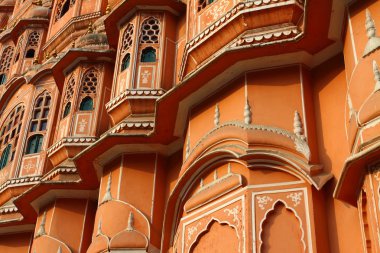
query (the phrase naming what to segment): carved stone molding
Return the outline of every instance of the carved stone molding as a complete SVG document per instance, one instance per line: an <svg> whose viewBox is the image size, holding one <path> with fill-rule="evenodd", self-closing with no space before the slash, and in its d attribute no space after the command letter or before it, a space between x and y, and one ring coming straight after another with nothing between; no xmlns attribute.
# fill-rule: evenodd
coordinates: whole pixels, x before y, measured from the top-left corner
<svg viewBox="0 0 380 253"><path fill-rule="evenodd" d="M143 97L150 98L157 98L163 95L166 92L162 89L153 89L141 90L143 89L137 90L132 90L128 89L116 97L114 98L106 104L106 109L108 110L112 108L121 101L128 97L134 97L145 98Z"/></svg>
<svg viewBox="0 0 380 253"><path fill-rule="evenodd" d="M87 145L91 144L97 140L97 138L93 137L64 137L53 145L47 150L47 153L49 156L55 152L61 147L65 145Z"/></svg>

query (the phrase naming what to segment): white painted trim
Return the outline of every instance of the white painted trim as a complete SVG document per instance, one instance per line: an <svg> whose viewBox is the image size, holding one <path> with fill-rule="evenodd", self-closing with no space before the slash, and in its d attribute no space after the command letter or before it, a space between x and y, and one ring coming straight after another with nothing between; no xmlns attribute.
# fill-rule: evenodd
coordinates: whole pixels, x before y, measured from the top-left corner
<svg viewBox="0 0 380 253"><path fill-rule="evenodd" d="M154 208L155 202L156 183L157 173L157 166L158 154L156 153L155 157L154 174L153 182L152 195L151 209L151 213L150 217L151 219L151 223L153 223Z"/></svg>
<svg viewBox="0 0 380 253"><path fill-rule="evenodd" d="M351 17L350 12L348 7L346 7L347 16L348 22L348 26L350 34L352 47L353 51L355 66L355 68L358 63L358 60L356 46L354 36L351 20Z"/></svg>
<svg viewBox="0 0 380 253"><path fill-rule="evenodd" d="M300 73L300 88L301 96L302 110L303 118L302 116L303 122L303 124L304 134L306 138L307 141L308 139L308 131L307 122L306 118L307 118L305 106L305 102L304 85L303 72L303 68L301 64L299 65Z"/></svg>

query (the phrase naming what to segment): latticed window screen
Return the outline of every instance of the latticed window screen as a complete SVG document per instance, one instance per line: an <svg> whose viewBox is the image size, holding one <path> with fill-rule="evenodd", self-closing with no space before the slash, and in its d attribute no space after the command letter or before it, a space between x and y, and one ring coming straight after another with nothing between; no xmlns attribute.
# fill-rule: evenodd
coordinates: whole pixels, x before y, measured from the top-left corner
<svg viewBox="0 0 380 253"><path fill-rule="evenodd" d="M214 2L214 0L198 0L198 6L197 8L198 12L205 8L208 4L210 4Z"/></svg>
<svg viewBox="0 0 380 253"><path fill-rule="evenodd" d="M10 68L11 61L13 56L14 48L10 46L6 47L8 48L5 48L2 54L0 62L0 85L5 83L7 79L8 72Z"/></svg>
<svg viewBox="0 0 380 253"><path fill-rule="evenodd" d="M63 114L62 118L66 117L70 112L71 108L71 102L74 94L75 82L75 78L73 74L69 79L66 85L65 95L63 103L64 107Z"/></svg>
<svg viewBox="0 0 380 253"><path fill-rule="evenodd" d="M153 17L151 17L149 18L143 22L142 26L141 43L159 43L160 28L160 24L159 20Z"/></svg>
<svg viewBox="0 0 380 253"><path fill-rule="evenodd" d="M57 11L55 17L55 21L57 21L67 13L67 12L70 8L72 6L75 4L75 0L60 0L57 4Z"/></svg>
<svg viewBox="0 0 380 253"><path fill-rule="evenodd" d="M0 169L5 167L9 161L13 161L21 128L22 124L22 120L24 115L24 105L19 105L13 109L6 119L2 125L0 132L0 150L2 154L0 164Z"/></svg>
<svg viewBox="0 0 380 253"><path fill-rule="evenodd" d="M28 45L26 46L31 47L37 47L40 39L40 33L36 31L32 32L29 36L28 41Z"/></svg>
<svg viewBox="0 0 380 253"><path fill-rule="evenodd" d="M80 94L80 98L81 100L79 109L83 111L85 111L92 110L94 105L94 99L96 95L96 90L98 82L98 71L92 68L91 69L87 71L84 75L82 80Z"/></svg>
<svg viewBox="0 0 380 253"><path fill-rule="evenodd" d="M133 24L128 24L127 27L124 32L123 37L121 52L123 54L127 51L129 50L132 45L133 37L133 32L134 28Z"/></svg>

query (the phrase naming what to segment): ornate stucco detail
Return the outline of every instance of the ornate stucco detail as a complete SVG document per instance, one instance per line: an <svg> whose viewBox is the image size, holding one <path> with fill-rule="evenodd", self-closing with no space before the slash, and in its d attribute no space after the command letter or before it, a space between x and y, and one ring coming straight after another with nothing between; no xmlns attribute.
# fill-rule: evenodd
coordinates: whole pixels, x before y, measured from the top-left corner
<svg viewBox="0 0 380 253"><path fill-rule="evenodd" d="M137 97L151 99L156 99L163 95L166 92L162 89L153 89L145 90L141 89L137 90L132 90L128 89L116 97L114 98L106 104L106 108L107 110L111 109L120 102L126 98L131 97Z"/></svg>
<svg viewBox="0 0 380 253"><path fill-rule="evenodd" d="M109 174L106 188L105 196L104 194L102 201L100 205L101 205L107 202L112 200L111 189L111 185L112 181L111 172L110 175Z"/></svg>
<svg viewBox="0 0 380 253"><path fill-rule="evenodd" d="M294 114L294 121L293 125L294 129L294 134L295 134L299 137L304 140L306 139L304 135L303 125L302 124L300 115L297 110L296 110Z"/></svg>
<svg viewBox="0 0 380 253"><path fill-rule="evenodd" d="M46 211L45 211L42 216L42 219L40 225L39 230L38 230L36 235L35 238L37 238L46 234L45 228L46 222Z"/></svg>
<svg viewBox="0 0 380 253"><path fill-rule="evenodd" d="M273 199L271 197L267 196L258 196L256 197L258 205L261 210L264 210L266 205L270 202L273 202Z"/></svg>
<svg viewBox="0 0 380 253"><path fill-rule="evenodd" d="M155 126L155 125L154 121L148 120L150 121L138 121L134 122L128 121L123 121L118 124L108 131L107 133L113 133L111 134L119 133L125 130L135 129L144 130L152 130Z"/></svg>
<svg viewBox="0 0 380 253"><path fill-rule="evenodd" d="M133 231L134 229L134 216L133 212L130 212L128 219L128 222L127 229L125 230L129 231Z"/></svg>
<svg viewBox="0 0 380 253"><path fill-rule="evenodd" d="M302 201L302 197L303 193L301 192L297 192L289 194L288 193L287 198L288 198L292 200L294 207L298 206L301 202Z"/></svg>
<svg viewBox="0 0 380 253"><path fill-rule="evenodd" d="M217 126L219 125L220 121L220 113L219 106L217 103L215 107L214 120L214 125Z"/></svg>
<svg viewBox="0 0 380 253"><path fill-rule="evenodd" d="M97 140L97 138L93 137L65 137L61 139L61 140L57 142L48 149L47 152L49 156L55 152L61 147L67 145L76 145L82 146L82 145L86 146L90 144L91 144Z"/></svg>
<svg viewBox="0 0 380 253"><path fill-rule="evenodd" d="M25 177L14 179L9 179L0 186L0 193L7 188L10 187L18 185L23 185L34 184L40 181L41 180L41 176L34 176L30 177Z"/></svg>
<svg viewBox="0 0 380 253"><path fill-rule="evenodd" d="M56 176L60 174L76 174L78 172L76 168L56 168L47 174L42 180L43 181L48 181L52 179Z"/></svg>
<svg viewBox="0 0 380 253"><path fill-rule="evenodd" d="M12 205L8 206L5 206L0 208L0 214L7 214L14 213L18 212L18 208L16 206Z"/></svg>
<svg viewBox="0 0 380 253"><path fill-rule="evenodd" d="M286 27L279 29L270 31L251 33L244 35L229 46L235 48L237 47L250 46L250 47L255 46L262 46L268 44L273 44L274 40L277 43L281 41L295 40L302 36L303 32L297 27Z"/></svg>
<svg viewBox="0 0 380 253"><path fill-rule="evenodd" d="M371 16L370 10L366 9L366 21L365 25L367 33L368 41L365 48L363 56L364 57L368 56L370 54L376 50L380 47L380 38L376 36L376 29L374 21Z"/></svg>
<svg viewBox="0 0 380 253"><path fill-rule="evenodd" d="M249 101L250 100L246 99L244 110L244 123L247 124L251 124L252 120L252 115L251 108L249 102Z"/></svg>
<svg viewBox="0 0 380 253"><path fill-rule="evenodd" d="M373 68L375 84L374 92L376 92L380 90L380 73L379 68L375 60L373 62Z"/></svg>

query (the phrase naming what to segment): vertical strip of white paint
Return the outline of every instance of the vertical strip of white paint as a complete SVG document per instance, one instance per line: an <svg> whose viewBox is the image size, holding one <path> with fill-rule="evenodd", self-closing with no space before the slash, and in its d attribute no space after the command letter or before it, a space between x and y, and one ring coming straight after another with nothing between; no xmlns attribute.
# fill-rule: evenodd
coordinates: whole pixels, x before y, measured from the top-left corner
<svg viewBox="0 0 380 253"><path fill-rule="evenodd" d="M248 94L247 81L247 74L245 71L244 75L245 81L244 87L245 91L245 100L249 99L248 98Z"/></svg>
<svg viewBox="0 0 380 253"><path fill-rule="evenodd" d="M122 183L123 168L124 160L124 153L121 157L120 166L119 171L120 169L119 174L118 186L117 195L117 199L120 200L121 182Z"/></svg>
<svg viewBox="0 0 380 253"><path fill-rule="evenodd" d="M155 196L156 186L157 169L157 164L158 156L157 152L155 158L154 173L153 184L152 195L151 212L151 223L153 223L154 209Z"/></svg>
<svg viewBox="0 0 380 253"><path fill-rule="evenodd" d="M307 118L306 114L304 92L304 87L303 70L302 65L300 65L300 84L301 94L302 110L303 118L302 116L304 128L304 134L306 138L307 141L308 139L308 130L306 116Z"/></svg>
<svg viewBox="0 0 380 253"><path fill-rule="evenodd" d="M52 224L55 213L55 211L57 199L55 199L52 213L49 226L49 233L48 233L50 236Z"/></svg>
<svg viewBox="0 0 380 253"><path fill-rule="evenodd" d="M356 66L358 62L356 47L354 38L354 34L353 32L351 20L349 8L347 6L347 10L348 16L347 14L348 19L349 31L350 31L351 41L353 52L354 57L355 65Z"/></svg>

